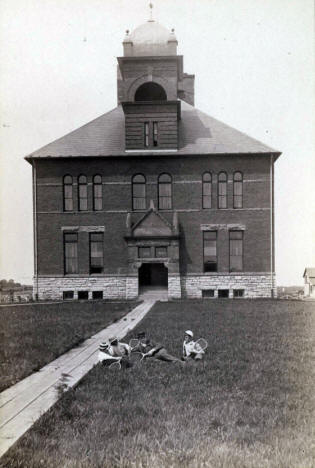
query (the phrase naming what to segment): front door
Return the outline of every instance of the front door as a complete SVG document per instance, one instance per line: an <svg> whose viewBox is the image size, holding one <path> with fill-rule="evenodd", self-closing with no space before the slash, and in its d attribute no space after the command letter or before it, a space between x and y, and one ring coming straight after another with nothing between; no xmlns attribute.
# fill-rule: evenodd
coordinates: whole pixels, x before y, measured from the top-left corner
<svg viewBox="0 0 315 468"><path fill-rule="evenodd" d="M139 269L139 287L168 287L168 269L161 263L143 263Z"/></svg>

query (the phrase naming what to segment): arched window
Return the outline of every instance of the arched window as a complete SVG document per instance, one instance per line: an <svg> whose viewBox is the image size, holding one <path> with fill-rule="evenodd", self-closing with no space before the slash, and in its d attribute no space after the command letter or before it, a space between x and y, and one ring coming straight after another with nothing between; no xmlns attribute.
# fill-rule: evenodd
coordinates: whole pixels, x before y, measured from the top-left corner
<svg viewBox="0 0 315 468"><path fill-rule="evenodd" d="M142 210L146 209L146 181L145 177L141 174L137 174L132 177L132 209L135 210Z"/></svg>
<svg viewBox="0 0 315 468"><path fill-rule="evenodd" d="M202 207L205 209L211 208L212 200L212 178L211 173L207 172L203 174L202 181Z"/></svg>
<svg viewBox="0 0 315 468"><path fill-rule="evenodd" d="M165 173L159 176L158 181L158 206L160 210L167 209L172 209L172 179L170 175Z"/></svg>
<svg viewBox="0 0 315 468"><path fill-rule="evenodd" d="M73 181L72 176L69 175L65 175L63 179L63 201L64 211L73 211Z"/></svg>
<svg viewBox="0 0 315 468"><path fill-rule="evenodd" d="M87 209L87 177L84 175L80 175L78 179L78 203L79 211L86 211Z"/></svg>
<svg viewBox="0 0 315 468"><path fill-rule="evenodd" d="M243 206L243 176L241 172L238 171L234 173L233 180L233 207L236 208L242 208Z"/></svg>
<svg viewBox="0 0 315 468"><path fill-rule="evenodd" d="M220 172L218 176L218 209L227 208L227 174L224 172Z"/></svg>
<svg viewBox="0 0 315 468"><path fill-rule="evenodd" d="M137 90L135 94L135 101L163 101L167 100L167 96L163 87L158 84L154 82L147 82L143 84L137 89Z"/></svg>
<svg viewBox="0 0 315 468"><path fill-rule="evenodd" d="M95 175L93 178L93 208L95 211L102 210L102 177L99 175Z"/></svg>

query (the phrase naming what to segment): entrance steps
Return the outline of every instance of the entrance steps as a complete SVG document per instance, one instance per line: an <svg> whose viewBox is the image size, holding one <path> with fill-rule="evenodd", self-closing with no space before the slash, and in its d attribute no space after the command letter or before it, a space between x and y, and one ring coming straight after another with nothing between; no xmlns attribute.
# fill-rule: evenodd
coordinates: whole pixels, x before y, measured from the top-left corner
<svg viewBox="0 0 315 468"><path fill-rule="evenodd" d="M168 301L168 290L169 289L158 286L150 286L146 287L142 287L139 292L139 300L141 300L145 301L150 300L166 302Z"/></svg>

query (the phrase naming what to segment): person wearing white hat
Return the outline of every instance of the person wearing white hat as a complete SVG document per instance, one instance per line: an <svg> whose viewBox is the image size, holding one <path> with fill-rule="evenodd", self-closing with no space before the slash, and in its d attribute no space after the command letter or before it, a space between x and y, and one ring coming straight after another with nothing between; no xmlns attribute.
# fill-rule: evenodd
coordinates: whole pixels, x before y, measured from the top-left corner
<svg viewBox="0 0 315 468"><path fill-rule="evenodd" d="M109 353L109 344L106 342L102 342L99 347L98 360L100 362L105 366L108 366L117 361L121 359L120 357L116 357Z"/></svg>
<svg viewBox="0 0 315 468"><path fill-rule="evenodd" d="M203 358L204 352L201 348L200 352L196 352L196 348L195 347L196 343L193 339L194 335L192 331L187 329L184 333L183 351L183 355L182 360L186 361L191 359L196 360L200 360Z"/></svg>

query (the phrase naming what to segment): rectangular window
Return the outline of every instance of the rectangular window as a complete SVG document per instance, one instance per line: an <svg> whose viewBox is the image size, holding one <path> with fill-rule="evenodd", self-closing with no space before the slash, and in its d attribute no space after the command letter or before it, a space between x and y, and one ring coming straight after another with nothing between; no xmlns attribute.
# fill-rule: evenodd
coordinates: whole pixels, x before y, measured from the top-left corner
<svg viewBox="0 0 315 468"><path fill-rule="evenodd" d="M149 122L145 122L144 125L144 145L145 147L149 147L149 135L150 127Z"/></svg>
<svg viewBox="0 0 315 468"><path fill-rule="evenodd" d="M90 274L101 273L103 272L103 233L90 233Z"/></svg>
<svg viewBox="0 0 315 468"><path fill-rule="evenodd" d="M79 195L79 210L82 211L86 211L87 209L87 184L80 184L78 185Z"/></svg>
<svg viewBox="0 0 315 468"><path fill-rule="evenodd" d="M230 245L230 272L238 272L243 271L243 231L229 231Z"/></svg>
<svg viewBox="0 0 315 468"><path fill-rule="evenodd" d="M204 272L217 272L217 231L203 231L203 254Z"/></svg>
<svg viewBox="0 0 315 468"><path fill-rule="evenodd" d="M65 274L73 274L78 273L78 257L77 253L78 235L77 233L64 233L64 270Z"/></svg>
<svg viewBox="0 0 315 468"><path fill-rule="evenodd" d="M132 188L133 190L133 209L136 210L141 210L146 209L146 193L145 195L146 188L145 183L134 183Z"/></svg>
<svg viewBox="0 0 315 468"><path fill-rule="evenodd" d="M64 188L64 210L67 211L73 211L73 188L72 184L66 185L65 183Z"/></svg>
<svg viewBox="0 0 315 468"><path fill-rule="evenodd" d="M151 247L139 247L138 250L138 257L141 258L150 258L151 256Z"/></svg>
<svg viewBox="0 0 315 468"><path fill-rule="evenodd" d="M222 289L220 290L219 288L218 293L218 297L221 298L228 298L229 296L229 290L227 289Z"/></svg>
<svg viewBox="0 0 315 468"><path fill-rule="evenodd" d="M103 299L103 291L92 291L92 298L95 300L99 300Z"/></svg>
<svg viewBox="0 0 315 468"><path fill-rule="evenodd" d="M78 291L78 300L87 300L88 298L88 291Z"/></svg>
<svg viewBox="0 0 315 468"><path fill-rule="evenodd" d="M203 182L203 208L206 209L210 209L211 207L211 190L212 186L211 182Z"/></svg>
<svg viewBox="0 0 315 468"><path fill-rule="evenodd" d="M233 292L233 297L236 298L240 297L244 297L244 289L234 289Z"/></svg>
<svg viewBox="0 0 315 468"><path fill-rule="evenodd" d="M158 146L158 122L153 122L153 146Z"/></svg>
<svg viewBox="0 0 315 468"><path fill-rule="evenodd" d="M63 291L63 300L72 300L74 297L74 291Z"/></svg>
<svg viewBox="0 0 315 468"><path fill-rule="evenodd" d="M172 209L172 187L171 183L160 183L159 186L159 209Z"/></svg>
<svg viewBox="0 0 315 468"><path fill-rule="evenodd" d="M94 194L94 209L95 211L102 210L102 185L100 184L94 184L93 188Z"/></svg>
<svg viewBox="0 0 315 468"><path fill-rule="evenodd" d="M168 248L165 246L160 246L155 248L155 257L158 258L166 258L168 255Z"/></svg>
<svg viewBox="0 0 315 468"><path fill-rule="evenodd" d="M214 296L214 290L212 289L208 290L202 290L202 298L213 298Z"/></svg>

